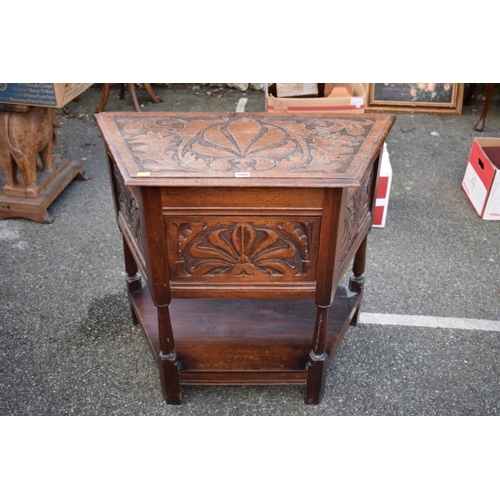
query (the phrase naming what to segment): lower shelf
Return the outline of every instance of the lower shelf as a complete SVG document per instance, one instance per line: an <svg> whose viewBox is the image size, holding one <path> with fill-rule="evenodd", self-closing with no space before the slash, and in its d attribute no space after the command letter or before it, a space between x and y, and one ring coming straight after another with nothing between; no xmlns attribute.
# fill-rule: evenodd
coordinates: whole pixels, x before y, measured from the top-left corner
<svg viewBox="0 0 500 500"><path fill-rule="evenodd" d="M307 376L307 366L315 324L317 307L312 300L240 300L174 299L169 306L171 321L180 369L179 374L182 385L305 385ZM328 355L331 360L359 305L360 295L351 293L342 285L337 290L334 302L330 308L328 328ZM130 295L132 307L156 357L160 351L156 306L152 301L148 288L144 286L141 290Z"/></svg>

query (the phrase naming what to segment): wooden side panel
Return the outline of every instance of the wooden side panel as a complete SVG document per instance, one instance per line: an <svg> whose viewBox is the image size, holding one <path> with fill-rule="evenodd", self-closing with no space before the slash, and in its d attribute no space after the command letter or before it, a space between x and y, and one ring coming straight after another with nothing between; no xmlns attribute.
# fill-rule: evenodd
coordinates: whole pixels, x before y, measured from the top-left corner
<svg viewBox="0 0 500 500"><path fill-rule="evenodd" d="M339 263L339 273L341 276L346 272L347 268L362 240L369 230L372 222L372 213L375 193L376 173L372 168L365 176L358 188L350 188L345 210L343 226L344 230L339 252L341 256Z"/></svg>
<svg viewBox="0 0 500 500"><path fill-rule="evenodd" d="M110 170L110 177L113 190L116 214L119 227L127 242L131 252L136 262L143 277L146 278L145 245L146 237L144 229L142 202L142 197L140 188L132 186L126 186L119 171L110 155L108 155L108 159Z"/></svg>

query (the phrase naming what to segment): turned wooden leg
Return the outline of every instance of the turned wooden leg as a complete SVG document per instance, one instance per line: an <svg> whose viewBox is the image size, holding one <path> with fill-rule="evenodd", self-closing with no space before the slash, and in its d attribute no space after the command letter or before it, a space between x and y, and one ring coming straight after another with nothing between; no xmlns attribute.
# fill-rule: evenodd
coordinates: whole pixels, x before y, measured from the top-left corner
<svg viewBox="0 0 500 500"><path fill-rule="evenodd" d="M133 83L129 83L128 86L130 95L134 105L136 111L140 112L141 110L138 101L135 88L135 84Z"/></svg>
<svg viewBox="0 0 500 500"><path fill-rule="evenodd" d="M174 348L174 339L172 330L168 305L157 307L158 315L158 322L161 351L158 356L158 360L162 390L165 399L168 404L182 404L182 398L180 386L178 361L176 352Z"/></svg>
<svg viewBox="0 0 500 500"><path fill-rule="evenodd" d="M141 290L142 286L141 276L138 272L138 268L136 262L124 237L123 240L124 256L125 264L125 268L127 275L126 277L128 293L130 294L135 292ZM134 310L131 305L132 321L133 319L134 324L140 324Z"/></svg>
<svg viewBox="0 0 500 500"><path fill-rule="evenodd" d="M352 272L349 282L349 288L351 291L362 295L365 279L364 275L366 259L367 237L366 235L354 257ZM362 297L357 309L350 324L356 327L358 321Z"/></svg>
<svg viewBox="0 0 500 500"><path fill-rule="evenodd" d="M104 85L103 83L103 92L99 106L95 109L97 113L104 111L107 101L109 97L110 89L110 85L109 83L105 83Z"/></svg>
<svg viewBox="0 0 500 500"><path fill-rule="evenodd" d="M344 210L347 200L347 189L326 189L324 193L323 217L321 228L316 290L315 295L315 302L317 307L315 327L307 367L307 374L305 404L319 404L323 393L326 376L328 361L327 346L329 309L333 303L335 292L339 279L336 275L339 265L340 252L336 251L342 242L344 219Z"/></svg>
<svg viewBox="0 0 500 500"><path fill-rule="evenodd" d="M144 83L144 85L149 95L153 101L153 102L158 103L162 102L161 101L161 100L154 92L151 86L152 85L148 83Z"/></svg>
<svg viewBox="0 0 500 500"><path fill-rule="evenodd" d="M327 342L329 306L321 306L317 304L317 314L314 334L313 339L313 347L309 354L309 358L307 370L307 376L305 402L307 404L319 404L323 394L327 370L327 363L328 357L326 351Z"/></svg>
<svg viewBox="0 0 500 500"><path fill-rule="evenodd" d="M486 90L485 101L482 113L480 118L476 125L475 124L474 130L482 132L484 130L486 117L488 113L489 107L492 99L494 88L495 83L486 83Z"/></svg>

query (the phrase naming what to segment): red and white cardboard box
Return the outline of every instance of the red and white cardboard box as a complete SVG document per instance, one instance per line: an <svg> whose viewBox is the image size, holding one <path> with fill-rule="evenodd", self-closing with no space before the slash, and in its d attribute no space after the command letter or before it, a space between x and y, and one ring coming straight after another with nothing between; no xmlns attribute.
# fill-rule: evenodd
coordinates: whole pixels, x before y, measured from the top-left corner
<svg viewBox="0 0 500 500"><path fill-rule="evenodd" d="M384 142L379 178L376 200L372 226L375 227L385 227L392 179L392 169L386 144Z"/></svg>
<svg viewBox="0 0 500 500"><path fill-rule="evenodd" d="M472 205L480 217L484 220L500 220L500 138L475 138L471 150L465 173L462 182L462 187Z"/></svg>

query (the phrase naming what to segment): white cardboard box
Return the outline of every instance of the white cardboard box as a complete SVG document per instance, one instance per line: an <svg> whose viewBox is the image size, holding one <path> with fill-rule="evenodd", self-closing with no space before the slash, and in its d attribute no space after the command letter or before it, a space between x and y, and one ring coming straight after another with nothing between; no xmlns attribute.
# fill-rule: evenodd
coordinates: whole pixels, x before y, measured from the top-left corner
<svg viewBox="0 0 500 500"><path fill-rule="evenodd" d="M349 84L352 96L348 97L291 97L283 98L277 97L276 83L267 83L265 98L266 111L272 113L313 113L343 113L341 114L363 113L366 105L366 91L363 83L355 83Z"/></svg>
<svg viewBox="0 0 500 500"><path fill-rule="evenodd" d="M481 138L474 139L465 173L462 182L462 187L470 202L479 216L484 220L500 220L500 138Z"/></svg>
<svg viewBox="0 0 500 500"><path fill-rule="evenodd" d="M389 198L393 173L390 161L389 154L387 150L387 146L384 142L379 178L376 200L372 226L375 227L385 227L388 208Z"/></svg>

